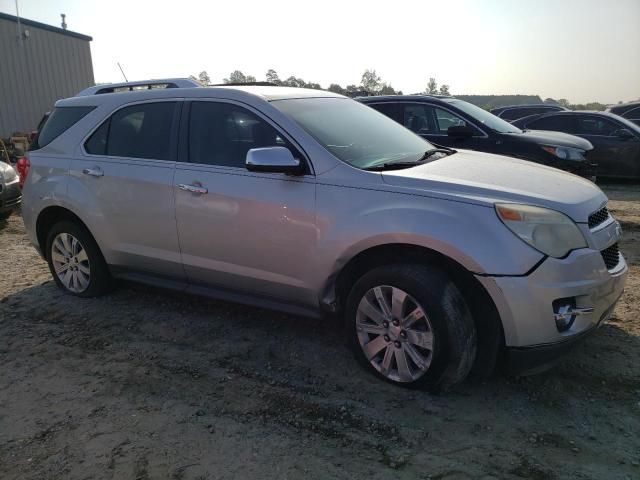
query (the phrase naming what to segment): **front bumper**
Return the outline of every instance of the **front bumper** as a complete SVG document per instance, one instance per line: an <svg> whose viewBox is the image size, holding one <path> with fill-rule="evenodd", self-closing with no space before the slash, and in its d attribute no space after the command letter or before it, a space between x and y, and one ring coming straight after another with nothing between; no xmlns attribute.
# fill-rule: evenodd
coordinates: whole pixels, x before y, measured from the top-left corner
<svg viewBox="0 0 640 480"><path fill-rule="evenodd" d="M0 185L0 214L17 210L20 206L22 198L22 193L17 180L11 183Z"/></svg>
<svg viewBox="0 0 640 480"><path fill-rule="evenodd" d="M605 265L599 250L587 249L572 251L565 259L548 258L531 273L527 276L507 277L477 277L492 297L502 320L507 350L514 353L515 357L535 356L535 349L544 352L562 352L571 344L602 324L612 312L615 304L623 292L628 270L624 257L620 253L618 265L609 271ZM574 298L577 308L594 309L590 314L577 316L568 331L560 332L556 326L553 307L554 299Z"/></svg>

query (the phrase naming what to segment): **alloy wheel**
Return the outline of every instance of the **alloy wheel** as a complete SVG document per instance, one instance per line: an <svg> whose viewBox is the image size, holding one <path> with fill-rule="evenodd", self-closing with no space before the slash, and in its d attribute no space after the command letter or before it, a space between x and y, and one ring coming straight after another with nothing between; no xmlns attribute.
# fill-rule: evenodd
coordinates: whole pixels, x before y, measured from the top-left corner
<svg viewBox="0 0 640 480"><path fill-rule="evenodd" d="M426 373L432 361L434 349L434 336L432 327L423 307L408 293L396 287L381 285L369 289L359 302L356 317L356 329L359 342L363 352L373 367L384 376L393 381L407 383L416 381Z"/></svg>
<svg viewBox="0 0 640 480"><path fill-rule="evenodd" d="M51 260L57 277L67 290L74 293L81 293L88 288L90 281L90 265L86 250L77 238L70 234L66 233L60 233L54 238L51 248Z"/></svg>

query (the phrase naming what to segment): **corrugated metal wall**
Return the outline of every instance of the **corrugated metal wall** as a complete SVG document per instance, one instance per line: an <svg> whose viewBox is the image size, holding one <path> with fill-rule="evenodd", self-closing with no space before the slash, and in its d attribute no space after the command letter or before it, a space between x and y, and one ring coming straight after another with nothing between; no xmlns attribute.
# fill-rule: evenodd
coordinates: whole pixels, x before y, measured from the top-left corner
<svg viewBox="0 0 640 480"><path fill-rule="evenodd" d="M28 30L29 36L18 39L17 23L0 17L0 137L7 137L15 131L28 132L35 129L40 119L45 112L51 109L56 100L72 96L81 90L94 84L93 71L89 41L67 34L23 24L22 31Z"/></svg>

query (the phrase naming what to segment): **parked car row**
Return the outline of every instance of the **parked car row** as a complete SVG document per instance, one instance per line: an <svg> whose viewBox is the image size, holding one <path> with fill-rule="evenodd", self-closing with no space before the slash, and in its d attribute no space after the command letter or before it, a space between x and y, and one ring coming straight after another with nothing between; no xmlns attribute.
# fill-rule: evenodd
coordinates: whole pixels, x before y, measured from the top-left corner
<svg viewBox="0 0 640 480"><path fill-rule="evenodd" d="M119 278L315 317L328 313L344 315L347 336L357 359L374 374L395 384L443 389L462 381L471 370L487 375L497 367L532 372L549 366L608 318L623 291L628 267L618 248L621 228L607 209L607 198L595 184L571 174L527 161L452 147L486 144L504 152L534 152L540 162L560 164L562 148L580 164L588 147L585 140L556 133L535 134L523 132L494 116L456 100L429 97L362 99L362 103L329 92L283 87L255 86L203 87L187 78L93 87L72 98L58 101L27 157L23 217L29 239L46 260L56 284L66 292L83 298L104 295ZM160 84L168 88L133 89ZM393 120L363 103L387 113Z"/></svg>
<svg viewBox="0 0 640 480"><path fill-rule="evenodd" d="M455 98L442 96L411 96L386 96L362 97L358 100L388 116L432 143L449 147L474 150L519 158L554 167L594 180L596 176L596 166L588 155L593 146L587 141L571 135L553 132L524 131L477 106Z"/></svg>

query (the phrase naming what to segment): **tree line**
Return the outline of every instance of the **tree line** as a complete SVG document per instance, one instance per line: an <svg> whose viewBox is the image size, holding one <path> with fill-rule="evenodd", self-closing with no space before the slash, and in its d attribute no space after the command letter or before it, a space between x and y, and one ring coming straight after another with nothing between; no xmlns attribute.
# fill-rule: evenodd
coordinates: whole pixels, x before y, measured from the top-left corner
<svg viewBox="0 0 640 480"><path fill-rule="evenodd" d="M326 90L343 95L402 95L403 91L394 89L390 83L385 81L377 74L376 70L368 69L363 73L359 84L351 84L344 87L339 84L335 83L330 84ZM298 87L316 89L324 89L319 83L313 82L308 82L301 78L292 75L285 79L281 79L275 69L269 69L265 74L264 81L279 86L283 86ZM227 77L222 80L224 84L250 83L257 82L256 77L252 75L245 75L241 70L235 70ZM424 91L418 93L450 95L449 86L445 84L439 86L435 78L430 78ZM202 71L196 76L191 76L190 78L197 80L204 85L211 85L212 83L210 76L206 71Z"/></svg>
<svg viewBox="0 0 640 480"><path fill-rule="evenodd" d="M543 101L538 95L461 95L457 97L468 101L488 110L499 106L514 105L525 103L543 103L559 105L574 110L605 110L607 105L597 102L593 102L582 104L574 104L563 98L559 99L547 98ZM385 95L402 95L403 91L395 89L389 82L384 81L375 69L367 69L363 73L359 84L352 84L344 86L332 82L325 90L348 96ZM266 73L263 81L274 85L318 89L324 89L319 83L307 81L294 75L281 79L275 69L269 69ZM427 82L424 90L413 94L428 94L451 95L449 84L439 85L435 78L431 77ZM235 70L222 80L224 84L250 83L259 81L252 75L245 75L241 70ZM212 85L211 79L207 71L202 71L196 76L191 75L192 79L197 80L204 85Z"/></svg>

